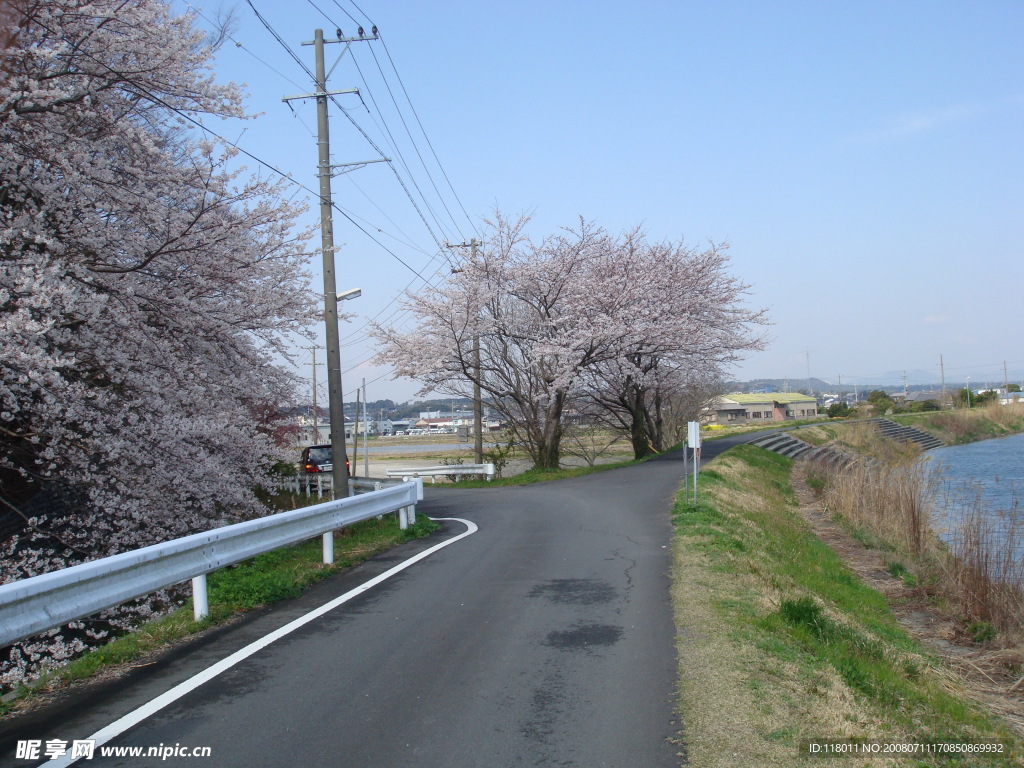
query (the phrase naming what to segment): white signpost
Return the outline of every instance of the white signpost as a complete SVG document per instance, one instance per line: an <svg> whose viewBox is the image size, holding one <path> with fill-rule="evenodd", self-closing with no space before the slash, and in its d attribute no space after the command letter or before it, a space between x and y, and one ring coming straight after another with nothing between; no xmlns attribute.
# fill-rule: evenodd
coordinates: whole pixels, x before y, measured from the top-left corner
<svg viewBox="0 0 1024 768"><path fill-rule="evenodd" d="M700 422L692 421L688 423L688 444L692 451L693 461L693 496L694 504L697 504L697 481L700 457L701 438L700 433Z"/></svg>

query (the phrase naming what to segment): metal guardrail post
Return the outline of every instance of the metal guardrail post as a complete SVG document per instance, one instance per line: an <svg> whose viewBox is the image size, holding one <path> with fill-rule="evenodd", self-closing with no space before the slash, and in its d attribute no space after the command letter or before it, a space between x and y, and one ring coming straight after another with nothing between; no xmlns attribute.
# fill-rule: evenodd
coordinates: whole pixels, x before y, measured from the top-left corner
<svg viewBox="0 0 1024 768"><path fill-rule="evenodd" d="M322 537L322 552L324 564L334 564L334 531L326 531Z"/></svg>
<svg viewBox="0 0 1024 768"><path fill-rule="evenodd" d="M207 585L207 578L206 574L201 574L192 578L193 603L194 607L194 617L197 622L209 616L209 609Z"/></svg>

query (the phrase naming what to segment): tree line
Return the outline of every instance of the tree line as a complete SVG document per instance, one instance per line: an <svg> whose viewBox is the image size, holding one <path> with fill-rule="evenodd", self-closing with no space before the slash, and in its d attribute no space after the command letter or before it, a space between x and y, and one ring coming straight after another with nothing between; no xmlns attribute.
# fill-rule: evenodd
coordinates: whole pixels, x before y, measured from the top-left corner
<svg viewBox="0 0 1024 768"><path fill-rule="evenodd" d="M0 506L8 514L22 514L23 503L47 484L73 487L84 501L62 520L26 519L32 534L3 544L4 581L32 575L76 558L98 556L209 528L221 521L266 513L253 490L266 480L275 445L267 423L280 404L293 398L294 379L273 357L291 347L285 334L309 326L318 316L315 296L308 290L306 234L295 227L302 208L288 202L280 185L238 170L233 148L196 130L195 120L246 116L238 88L215 83L210 64L219 39L196 29L191 16L178 16L161 0L14 0L0 9L5 44L0 61L0 347Z"/></svg>
<svg viewBox="0 0 1024 768"><path fill-rule="evenodd" d="M540 469L558 468L568 411L583 413L627 434L637 458L665 449L679 419L692 419L717 389L727 368L744 353L764 345L758 328L766 323L765 311L744 306L748 286L729 273L727 246L713 243L701 250L678 242L649 240L639 227L615 236L586 220L535 241L528 233L529 217L508 218L499 211L488 222L481 246L461 261L442 284L406 294L405 306L415 316L416 328L406 332L378 325L373 332L383 348L376 362L393 366L397 375L420 380L423 393L442 392L466 398L477 383L494 409L506 415L515 436Z"/></svg>

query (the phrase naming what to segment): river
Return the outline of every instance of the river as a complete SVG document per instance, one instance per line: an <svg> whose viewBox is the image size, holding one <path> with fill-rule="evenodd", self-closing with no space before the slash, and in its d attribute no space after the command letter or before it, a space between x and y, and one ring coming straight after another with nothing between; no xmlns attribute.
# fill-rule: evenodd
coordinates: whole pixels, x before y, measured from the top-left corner
<svg viewBox="0 0 1024 768"><path fill-rule="evenodd" d="M958 523L975 511L981 511L1003 535L1012 526L1018 529L1016 552L1018 562L1024 561L1024 541L1020 529L1024 521L1024 510L1020 506L1024 499L1024 433L1007 437L990 439L968 444L938 448L925 452L926 460L937 469L939 479L935 496L935 512L934 527L940 536L951 543L955 542Z"/></svg>

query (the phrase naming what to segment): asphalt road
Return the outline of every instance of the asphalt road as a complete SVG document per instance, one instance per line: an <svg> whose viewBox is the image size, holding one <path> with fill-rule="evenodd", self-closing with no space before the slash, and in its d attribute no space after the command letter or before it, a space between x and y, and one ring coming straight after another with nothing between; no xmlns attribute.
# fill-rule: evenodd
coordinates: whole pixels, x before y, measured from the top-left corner
<svg viewBox="0 0 1024 768"><path fill-rule="evenodd" d="M575 479L522 487L475 489L431 488L417 512L450 519L440 534L401 547L315 587L300 599L283 603L180 649L123 680L89 688L59 705L0 728L0 765L11 759L16 739L85 739L225 658L414 555L475 527L473 532L254 653L146 717L108 742L108 746L210 747L209 759L121 757L84 760L82 766L193 764L252 768L303 765L371 768L545 766L677 766L681 759L673 692L677 675L670 587L670 507L684 471L680 453L639 465ZM705 458L727 446L707 443Z"/></svg>

